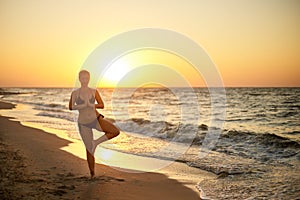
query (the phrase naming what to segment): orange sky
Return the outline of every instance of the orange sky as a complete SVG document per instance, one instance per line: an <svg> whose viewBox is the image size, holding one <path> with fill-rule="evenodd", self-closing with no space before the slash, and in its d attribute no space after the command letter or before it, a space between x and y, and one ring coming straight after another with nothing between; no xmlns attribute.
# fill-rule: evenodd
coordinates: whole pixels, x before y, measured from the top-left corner
<svg viewBox="0 0 300 200"><path fill-rule="evenodd" d="M162 1L130 0L119 1L93 0L86 1L78 0L64 0L60 1L42 0L21 0L17 1L5 0L0 0L0 64L1 70L0 87L73 87L78 71L85 60L94 49L104 41L117 34L134 29L147 27L169 29L185 35L192 39L205 49L218 68L224 82L225 86L300 86L300 1L296 0L205 0L189 0L185 1L169 0ZM171 58L166 55L162 54L152 57L152 62L159 62L164 63L180 72L196 86L201 85L192 75L192 70L182 71L173 63L180 63L177 58ZM137 63L146 64L148 57L144 55ZM165 60L161 59L162 55L166 56Z"/></svg>

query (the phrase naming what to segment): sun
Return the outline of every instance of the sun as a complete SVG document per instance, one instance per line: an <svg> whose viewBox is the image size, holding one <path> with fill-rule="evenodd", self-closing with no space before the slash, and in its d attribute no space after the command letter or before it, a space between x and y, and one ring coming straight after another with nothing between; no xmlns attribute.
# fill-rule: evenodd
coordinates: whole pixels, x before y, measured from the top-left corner
<svg viewBox="0 0 300 200"><path fill-rule="evenodd" d="M121 60L119 60L112 65L109 68L105 73L104 76L104 78L110 81L117 82L124 76L125 76L128 71L129 71L129 67L128 67L127 63Z"/></svg>
<svg viewBox="0 0 300 200"><path fill-rule="evenodd" d="M132 65L129 60L125 57L121 57L110 65L109 68L105 71L103 76L101 80L100 81L100 85L108 87L112 87L116 86L119 81L129 72L132 70Z"/></svg>

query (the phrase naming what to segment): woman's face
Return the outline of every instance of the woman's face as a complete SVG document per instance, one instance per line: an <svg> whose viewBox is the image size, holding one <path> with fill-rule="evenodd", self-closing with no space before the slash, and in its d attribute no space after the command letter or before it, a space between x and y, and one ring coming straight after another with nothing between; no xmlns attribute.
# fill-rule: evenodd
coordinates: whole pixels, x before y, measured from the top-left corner
<svg viewBox="0 0 300 200"><path fill-rule="evenodd" d="M85 73L82 73L81 75L80 73L79 80L82 86L87 86L89 82L90 78L89 74Z"/></svg>

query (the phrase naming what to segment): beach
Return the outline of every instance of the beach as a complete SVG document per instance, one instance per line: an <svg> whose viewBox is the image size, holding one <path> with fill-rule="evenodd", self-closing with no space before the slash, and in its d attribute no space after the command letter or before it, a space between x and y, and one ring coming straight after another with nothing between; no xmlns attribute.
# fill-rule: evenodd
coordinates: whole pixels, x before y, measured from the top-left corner
<svg viewBox="0 0 300 200"><path fill-rule="evenodd" d="M300 181L299 177L300 163L299 94L299 88L226 88L227 103L223 105L218 101L211 104L207 88L194 88L198 98L182 103L176 100L170 91L163 88L142 88L132 94L130 89L123 88L113 99L113 90L98 88L107 107L99 111L121 129L120 136L99 145L95 153L97 165L95 179L90 181L84 146L77 129L77 113L69 110L67 105L72 88L3 88L0 99L1 135L1 196L8 195L3 199L23 199L45 199L92 199L201 199L280 199L298 199L300 192ZM201 119L192 123L182 120L180 109L184 109L186 119L193 119L195 113L188 105L198 105ZM213 112L213 107L226 109L226 118L220 121L219 112ZM190 91L185 88L176 88L178 96L191 96ZM209 150L204 148L203 144L209 140L217 143ZM94 138L101 136L102 132L93 131ZM217 123L222 121L223 127L216 127ZM207 154L201 157L200 150ZM217 133L219 138L210 137ZM124 109L125 104L129 109Z"/></svg>
<svg viewBox="0 0 300 200"><path fill-rule="evenodd" d="M67 152L60 149L72 143L70 141L60 138L53 134L34 128L27 127L6 117L0 116L1 162L1 184L0 195L1 199L99 199L103 200L116 199L124 200L131 199L200 199L200 194L195 186L200 179L214 175L205 171L193 168L193 170L187 169L189 167L180 162L161 170L165 173L159 172L130 173L100 164L96 164L96 176L93 180L89 178L88 170L86 161ZM0 102L0 109L10 109L15 107L11 104ZM185 177L185 173L191 174Z"/></svg>

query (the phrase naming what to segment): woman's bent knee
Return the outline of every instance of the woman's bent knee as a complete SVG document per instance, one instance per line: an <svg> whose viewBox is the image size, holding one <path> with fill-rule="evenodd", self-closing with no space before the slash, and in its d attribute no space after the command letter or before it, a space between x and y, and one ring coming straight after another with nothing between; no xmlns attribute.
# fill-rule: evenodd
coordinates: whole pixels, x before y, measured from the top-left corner
<svg viewBox="0 0 300 200"><path fill-rule="evenodd" d="M113 137L117 137L120 133L121 132L117 129L112 133Z"/></svg>
<svg viewBox="0 0 300 200"><path fill-rule="evenodd" d="M110 139L111 139L118 136L120 133L120 132L117 128L117 130L110 132L106 133L106 134L109 140Z"/></svg>
<svg viewBox="0 0 300 200"><path fill-rule="evenodd" d="M119 135L120 134L120 130L118 128L117 131L115 133L115 137Z"/></svg>

